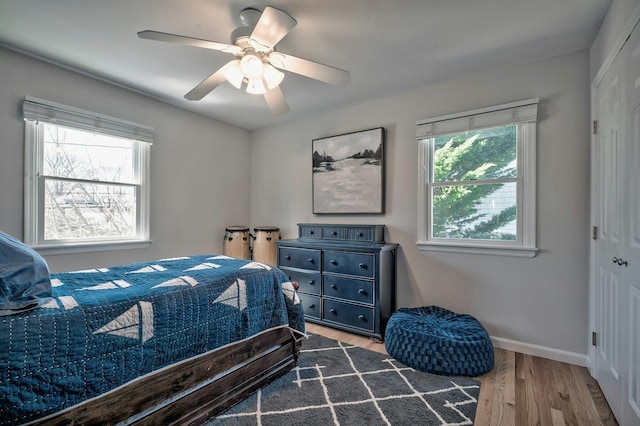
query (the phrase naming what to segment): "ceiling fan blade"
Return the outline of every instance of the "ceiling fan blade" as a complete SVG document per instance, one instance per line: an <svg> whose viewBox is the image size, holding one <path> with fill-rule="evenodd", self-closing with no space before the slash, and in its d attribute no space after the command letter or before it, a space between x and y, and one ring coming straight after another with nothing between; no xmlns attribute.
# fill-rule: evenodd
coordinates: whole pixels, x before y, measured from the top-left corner
<svg viewBox="0 0 640 426"><path fill-rule="evenodd" d="M149 30L137 32L139 38L158 41L167 42L191 46L226 52L234 54L238 54L242 52L241 48L237 46L200 39L184 36Z"/></svg>
<svg viewBox="0 0 640 426"><path fill-rule="evenodd" d="M290 111L283 94L279 86L277 86L272 89L265 92L264 97L268 104L270 109L274 115L280 115Z"/></svg>
<svg viewBox="0 0 640 426"><path fill-rule="evenodd" d="M267 5L264 10L250 37L251 41L261 46L270 50L297 24L297 21L285 12Z"/></svg>
<svg viewBox="0 0 640 426"><path fill-rule="evenodd" d="M350 72L333 67L279 52L274 52L269 57L269 61L274 67L328 83L340 86L344 86L350 82Z"/></svg>
<svg viewBox="0 0 640 426"><path fill-rule="evenodd" d="M215 89L217 86L226 81L224 74L225 65L195 87L189 92L184 96L188 100L192 101L201 100L205 96Z"/></svg>

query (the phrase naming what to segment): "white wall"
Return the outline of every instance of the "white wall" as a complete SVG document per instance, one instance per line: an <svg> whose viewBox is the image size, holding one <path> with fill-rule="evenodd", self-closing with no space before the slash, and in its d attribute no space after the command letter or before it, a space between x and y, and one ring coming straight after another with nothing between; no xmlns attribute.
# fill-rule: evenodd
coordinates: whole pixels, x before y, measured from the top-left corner
<svg viewBox="0 0 640 426"><path fill-rule="evenodd" d="M583 355L587 353L588 295L589 202L589 51L580 52L534 64L480 73L471 73L465 78L426 87L416 92L331 111L289 124L252 132L251 223L255 225L271 225L280 227L284 238L296 238L298 222L339 223L384 223L387 227L386 241L399 243L397 294L398 306L438 305L476 316L485 326L491 335ZM415 138L415 122L421 119L526 99L540 97L538 128L537 201L538 205L537 240L540 251L536 258L521 258L444 253L420 252L415 246L417 223L417 162L418 148ZM382 126L387 130L386 157L386 214L362 216L316 216L312 215L311 182L311 139Z"/></svg>
<svg viewBox="0 0 640 426"><path fill-rule="evenodd" d="M155 128L155 141L151 151L151 236L153 243L149 248L84 254L45 256L53 272L142 261L177 255L222 252L225 226L248 223L250 202L249 198L250 172L247 164L250 153L250 136L248 131L194 114L155 100L8 50L0 48L0 230L21 239L23 235L23 175L24 125L21 112L22 102L26 94L40 98L152 126Z"/></svg>

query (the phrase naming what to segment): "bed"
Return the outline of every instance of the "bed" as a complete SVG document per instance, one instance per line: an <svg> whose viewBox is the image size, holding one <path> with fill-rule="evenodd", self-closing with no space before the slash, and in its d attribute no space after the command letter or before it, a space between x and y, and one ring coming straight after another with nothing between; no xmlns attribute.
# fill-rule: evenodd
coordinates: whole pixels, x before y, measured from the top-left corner
<svg viewBox="0 0 640 426"><path fill-rule="evenodd" d="M27 295L30 303L0 317L0 425L33 424L200 424L287 371L296 363L304 321L301 305L293 285L280 270L265 264L218 255L199 255L50 275L51 295Z"/></svg>

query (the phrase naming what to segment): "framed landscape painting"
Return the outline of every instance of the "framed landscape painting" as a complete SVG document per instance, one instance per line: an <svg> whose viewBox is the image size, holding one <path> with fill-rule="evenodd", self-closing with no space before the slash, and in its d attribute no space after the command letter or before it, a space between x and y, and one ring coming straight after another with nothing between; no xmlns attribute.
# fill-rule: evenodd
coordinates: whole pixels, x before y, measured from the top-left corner
<svg viewBox="0 0 640 426"><path fill-rule="evenodd" d="M313 214L384 214L384 151L385 133L383 127L312 140L312 156L313 170L312 174Z"/></svg>

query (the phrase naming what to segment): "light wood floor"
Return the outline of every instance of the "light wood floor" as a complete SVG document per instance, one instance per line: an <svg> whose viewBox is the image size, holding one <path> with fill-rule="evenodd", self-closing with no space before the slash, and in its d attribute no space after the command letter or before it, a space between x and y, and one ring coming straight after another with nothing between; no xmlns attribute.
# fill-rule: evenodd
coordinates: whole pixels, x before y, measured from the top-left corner
<svg viewBox="0 0 640 426"><path fill-rule="evenodd" d="M590 375L586 368L505 350L495 348L495 365L492 371L478 378L481 382L481 386L475 422L476 425L556 425L618 425L597 383ZM308 333L320 335L382 353L386 353L384 345L373 341L369 338L314 324L306 323Z"/></svg>

